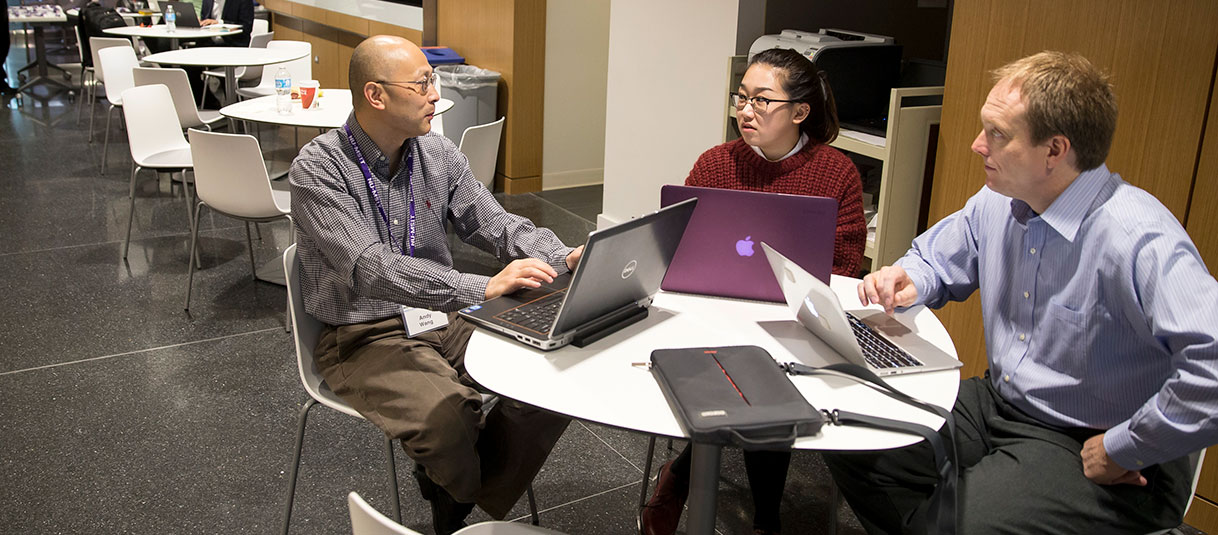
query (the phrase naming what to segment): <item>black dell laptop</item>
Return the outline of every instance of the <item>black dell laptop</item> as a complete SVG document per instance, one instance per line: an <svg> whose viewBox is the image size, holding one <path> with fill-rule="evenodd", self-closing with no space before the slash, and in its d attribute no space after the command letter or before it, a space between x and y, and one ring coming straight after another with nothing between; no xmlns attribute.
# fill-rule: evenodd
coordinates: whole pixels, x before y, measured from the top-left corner
<svg viewBox="0 0 1218 535"><path fill-rule="evenodd" d="M612 227L590 233L581 260L574 273L562 275L539 288L522 290L462 309L459 314L473 323L543 350L551 350L570 344L582 347L646 317L653 296L658 291L694 210L697 199L693 198Z"/></svg>

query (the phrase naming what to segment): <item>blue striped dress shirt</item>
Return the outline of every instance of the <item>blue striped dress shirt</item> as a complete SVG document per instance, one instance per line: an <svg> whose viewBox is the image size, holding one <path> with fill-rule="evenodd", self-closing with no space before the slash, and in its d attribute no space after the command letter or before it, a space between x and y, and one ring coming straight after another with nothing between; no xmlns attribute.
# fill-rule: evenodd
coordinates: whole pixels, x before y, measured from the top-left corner
<svg viewBox="0 0 1218 535"><path fill-rule="evenodd" d="M936 308L980 291L991 381L1006 401L1050 426L1105 429L1104 445L1111 458L1131 471L1180 457L1218 441L1218 284L1207 270L1191 240L1174 216L1150 194L1129 184L1103 166L1080 174L1043 214L1036 214L1027 204L982 187L964 206L919 237L898 264L908 272L918 291L917 303Z"/></svg>

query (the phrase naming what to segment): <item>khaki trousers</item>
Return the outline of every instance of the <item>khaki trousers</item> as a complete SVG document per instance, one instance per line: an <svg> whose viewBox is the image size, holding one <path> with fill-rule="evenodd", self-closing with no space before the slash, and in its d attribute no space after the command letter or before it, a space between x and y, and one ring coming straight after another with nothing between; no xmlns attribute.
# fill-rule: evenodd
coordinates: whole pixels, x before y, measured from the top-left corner
<svg viewBox="0 0 1218 535"><path fill-rule="evenodd" d="M483 414L481 396L463 367L465 350L474 327L453 313L447 327L408 338L400 317L323 329L315 354L318 368L332 390L388 436L399 439L407 455L425 468L429 477L459 502L476 504L494 518L502 519L525 492L570 420L503 397L488 414Z"/></svg>

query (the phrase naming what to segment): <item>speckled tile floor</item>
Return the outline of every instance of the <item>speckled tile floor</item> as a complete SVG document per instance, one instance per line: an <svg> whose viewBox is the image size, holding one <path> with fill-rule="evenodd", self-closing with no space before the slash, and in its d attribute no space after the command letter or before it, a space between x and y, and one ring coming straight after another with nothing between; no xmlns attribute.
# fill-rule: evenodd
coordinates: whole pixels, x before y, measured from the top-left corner
<svg viewBox="0 0 1218 535"><path fill-rule="evenodd" d="M203 269L197 272L191 312L183 312L188 234L183 197L166 181L145 180L137 192L135 226L129 261L121 259L130 161L125 136L116 126L111 132L110 171L100 174L101 142L87 143L88 111L78 127L74 102L62 96L46 100L4 98L0 118L0 290L6 304L0 310L0 483L0 533L265 533L277 531L281 522L297 412L307 397L298 382L291 339L283 330L284 288L250 279L243 224L218 215L201 222ZM570 426L535 482L542 525L567 533L633 534L647 436L580 422ZM309 421L292 525L292 533L350 533L345 494L354 489L382 511L388 505L380 436L372 425L322 408ZM862 533L847 506L830 503L827 472L816 453L796 452L783 502L786 533L827 533L831 517L838 519L839 533ZM499 198L507 208L551 228L569 243L582 242L600 210L602 190L597 186ZM718 520L719 533L751 533L751 503L738 450L724 453ZM409 460L397 449L404 522L413 529L430 534L429 511L408 474ZM287 245L287 224L263 224L255 252L260 262L273 258ZM498 271L492 257L457 242L454 246L459 269L487 273ZM274 152L281 168L292 155L291 135L284 131ZM9 57L10 73L25 63L25 49L15 46ZM509 518L524 519L528 509L522 500ZM104 105L93 109L99 129L104 125ZM674 454L659 444L657 461ZM472 521L487 519L476 511Z"/></svg>

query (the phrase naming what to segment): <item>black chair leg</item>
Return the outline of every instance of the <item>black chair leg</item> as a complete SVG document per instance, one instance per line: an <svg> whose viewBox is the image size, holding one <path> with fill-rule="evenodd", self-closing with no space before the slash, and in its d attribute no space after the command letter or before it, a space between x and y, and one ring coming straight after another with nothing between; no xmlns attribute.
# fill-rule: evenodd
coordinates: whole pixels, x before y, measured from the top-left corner
<svg viewBox="0 0 1218 535"><path fill-rule="evenodd" d="M532 525L538 526L540 524L539 519L539 515L536 503L534 490L531 482L527 489L527 494L529 505Z"/></svg>
<svg viewBox="0 0 1218 535"><path fill-rule="evenodd" d="M283 522L281 531L283 535L287 535L289 529L294 497L294 495L302 450L305 427L309 411L313 406L317 404L316 400L310 398L305 404L300 411L298 419L298 429L294 451L293 461L289 471L289 485Z"/></svg>

